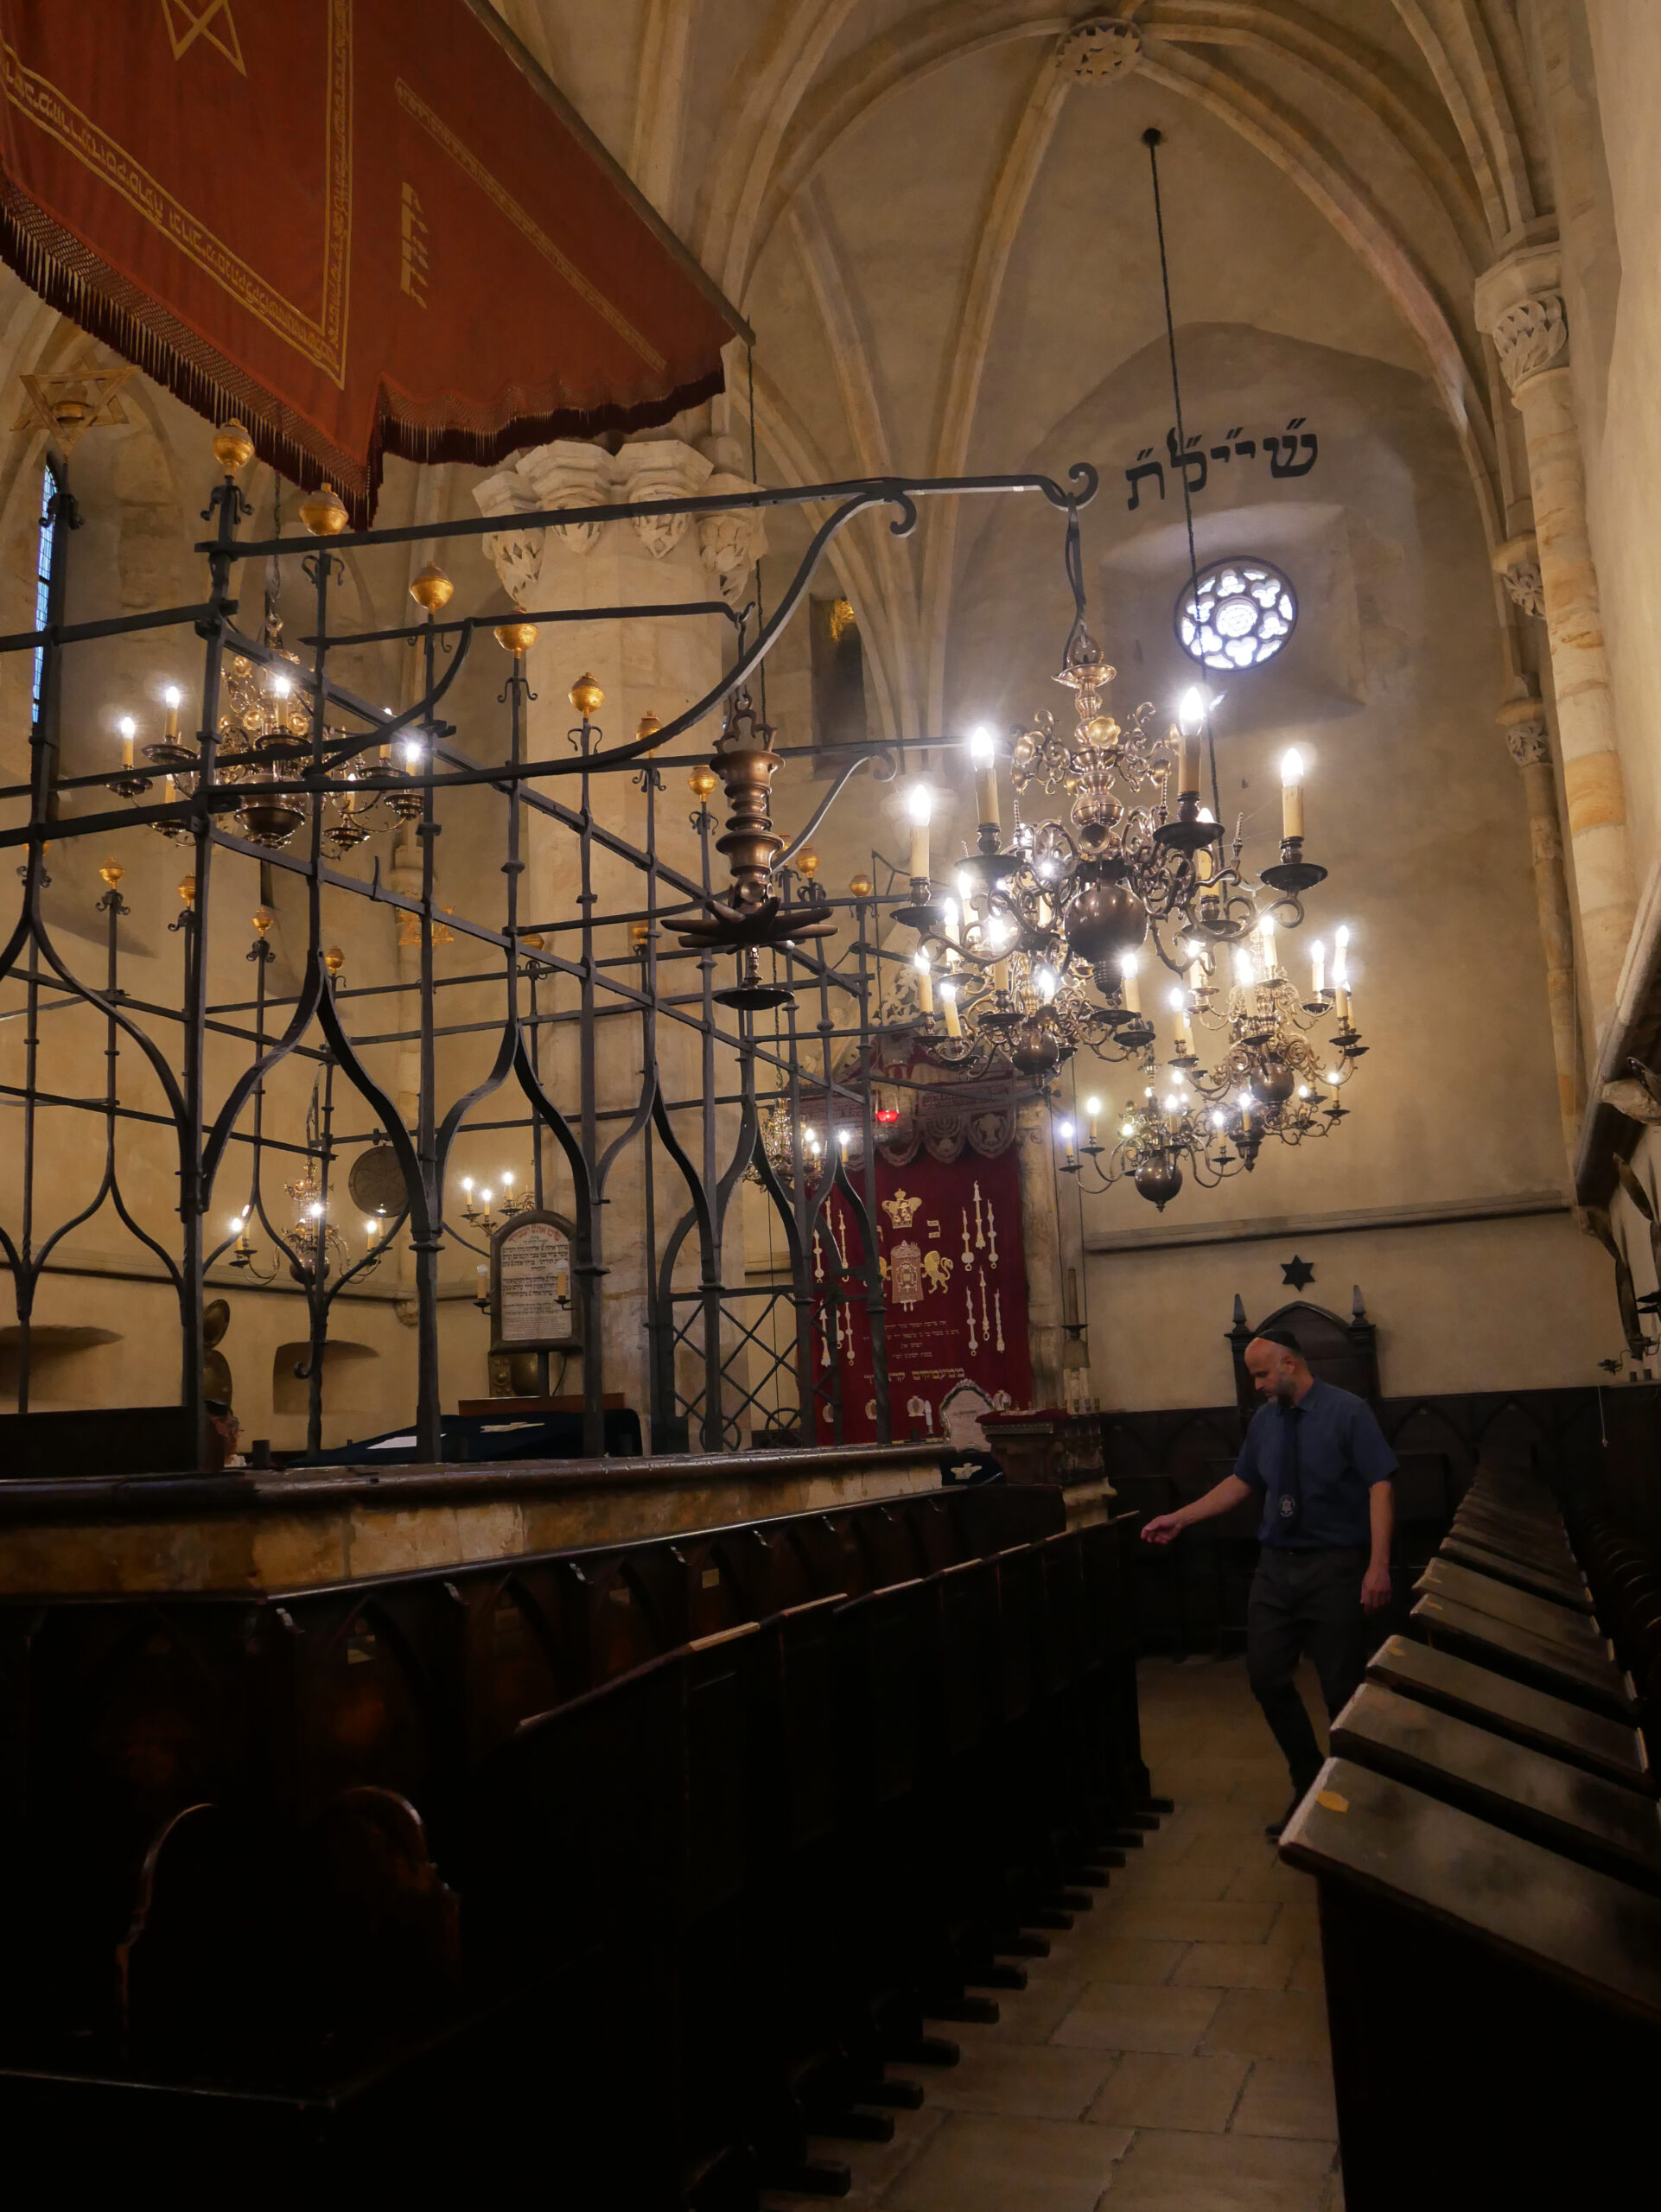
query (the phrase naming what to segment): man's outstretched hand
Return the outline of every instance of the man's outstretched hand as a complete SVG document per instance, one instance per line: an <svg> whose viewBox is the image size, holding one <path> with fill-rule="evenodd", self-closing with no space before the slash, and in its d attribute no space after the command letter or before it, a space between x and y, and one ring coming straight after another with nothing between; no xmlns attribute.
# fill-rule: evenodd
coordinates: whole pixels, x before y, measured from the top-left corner
<svg viewBox="0 0 1661 2212"><path fill-rule="evenodd" d="M1372 1612L1384 1609L1391 1603L1392 1593L1391 1576L1388 1565L1373 1565L1369 1567L1362 1582L1361 1600L1365 1611Z"/></svg>
<svg viewBox="0 0 1661 2212"><path fill-rule="evenodd" d="M1180 1513L1170 1513L1154 1517L1145 1523L1141 1532L1142 1541L1161 1545L1168 1543L1181 1533L1186 1525Z"/></svg>

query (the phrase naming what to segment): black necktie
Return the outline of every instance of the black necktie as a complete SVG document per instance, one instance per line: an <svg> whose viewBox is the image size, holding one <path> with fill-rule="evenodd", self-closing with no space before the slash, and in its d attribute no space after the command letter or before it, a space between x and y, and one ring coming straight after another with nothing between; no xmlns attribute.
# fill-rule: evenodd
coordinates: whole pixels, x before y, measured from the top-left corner
<svg viewBox="0 0 1661 2212"><path fill-rule="evenodd" d="M1289 1404L1281 1408L1282 1429L1278 1490L1278 1510L1282 1531L1289 1533L1296 1529L1301 1520L1302 1500L1299 1446L1301 1408Z"/></svg>

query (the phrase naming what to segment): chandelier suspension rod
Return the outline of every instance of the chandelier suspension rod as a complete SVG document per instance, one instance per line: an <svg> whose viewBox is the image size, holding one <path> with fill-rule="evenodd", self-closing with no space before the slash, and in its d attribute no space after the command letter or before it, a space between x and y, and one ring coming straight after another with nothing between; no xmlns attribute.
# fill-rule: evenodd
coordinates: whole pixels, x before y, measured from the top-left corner
<svg viewBox="0 0 1661 2212"><path fill-rule="evenodd" d="M1157 149L1163 134L1151 125L1142 135L1149 151L1178 451L1180 456L1186 454L1186 439L1178 365L1168 257L1158 169ZM1178 472L1181 480L1186 537L1190 565L1189 597L1196 594L1198 572L1188 474L1179 460ZM1205 692L1205 722L1214 820L1221 821L1220 798L1209 694Z"/></svg>

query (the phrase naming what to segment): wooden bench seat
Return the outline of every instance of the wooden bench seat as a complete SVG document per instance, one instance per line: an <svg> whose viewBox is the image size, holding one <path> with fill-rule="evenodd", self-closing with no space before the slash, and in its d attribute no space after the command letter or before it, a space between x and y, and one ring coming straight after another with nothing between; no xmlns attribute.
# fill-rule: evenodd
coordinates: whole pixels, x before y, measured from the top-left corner
<svg viewBox="0 0 1661 2212"><path fill-rule="evenodd" d="M1352 2212L1400 2212L1403 2208L1626 2202L1653 2161L1653 2086L1661 2075L1661 1901L1348 1758L1330 1758L1282 1837L1281 1858L1316 1877L1346 2203Z"/></svg>
<svg viewBox="0 0 1661 2212"><path fill-rule="evenodd" d="M1367 1665L1368 1678L1444 1712L1473 1721L1500 1737L1653 1797L1658 1783L1639 1730L1441 1649L1397 1634L1386 1638Z"/></svg>
<svg viewBox="0 0 1661 2212"><path fill-rule="evenodd" d="M1601 1655L1579 1653L1476 1610L1435 1595L1420 1597L1409 1615L1409 1630L1434 1645L1443 1647L1559 1696L1630 1724L1636 1719L1635 1709L1627 1685L1613 1662Z"/></svg>
<svg viewBox="0 0 1661 2212"><path fill-rule="evenodd" d="M1454 1717L1376 1682L1365 1682L1333 1721L1329 1739L1333 1752L1396 1777L1575 1859L1661 1895L1661 1814L1652 1800L1531 1748L1518 1746L1469 1719Z"/></svg>

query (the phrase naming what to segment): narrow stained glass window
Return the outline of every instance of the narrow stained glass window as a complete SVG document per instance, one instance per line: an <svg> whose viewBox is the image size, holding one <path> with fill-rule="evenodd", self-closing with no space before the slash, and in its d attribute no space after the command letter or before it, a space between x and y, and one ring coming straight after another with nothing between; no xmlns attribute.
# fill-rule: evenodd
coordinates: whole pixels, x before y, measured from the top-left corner
<svg viewBox="0 0 1661 2212"><path fill-rule="evenodd" d="M56 473L49 462L43 467L37 553L35 629L45 629L50 618L50 588L57 524L52 505L60 487ZM44 648L37 645L34 657L31 712L32 724L39 725L45 659Z"/></svg>

